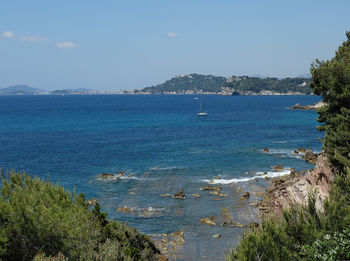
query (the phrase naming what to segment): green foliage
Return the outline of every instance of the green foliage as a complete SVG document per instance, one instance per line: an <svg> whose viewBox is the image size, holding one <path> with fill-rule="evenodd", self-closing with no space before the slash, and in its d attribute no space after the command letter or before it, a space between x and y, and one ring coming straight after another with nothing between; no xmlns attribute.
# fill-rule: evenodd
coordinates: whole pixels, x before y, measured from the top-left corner
<svg viewBox="0 0 350 261"><path fill-rule="evenodd" d="M143 92L149 92L153 94L163 94L167 92L186 93L186 91L192 91L196 93L201 90L203 92L220 92L222 87L226 80L225 77L214 76L210 75L206 76L198 74L191 74L189 75L179 76L167 81L162 84L151 87L148 87L141 90Z"/></svg>
<svg viewBox="0 0 350 261"><path fill-rule="evenodd" d="M336 232L331 235L327 234L321 239L316 240L312 245L304 245L301 250L301 252L304 256L304 260L311 261L316 260L329 261L346 260L350 260L350 229L346 228L341 232Z"/></svg>
<svg viewBox="0 0 350 261"><path fill-rule="evenodd" d="M335 57L327 61L321 61L317 60L311 67L311 71L313 79L311 83L314 93L322 96L326 105L318 110L319 116L318 121L324 124L318 129L327 131L326 132L323 144L324 149L330 154L332 163L337 167L342 170L350 166L350 32L347 32L346 35L348 39L339 47L335 55Z"/></svg>
<svg viewBox="0 0 350 261"><path fill-rule="evenodd" d="M284 211L282 218L271 216L263 220L261 226L256 229L251 229L245 232L241 241L236 248L231 250L230 254L226 258L226 260L242 260L246 261L251 260L297 260L301 259L301 255L299 253L302 245L311 243L322 234L319 214L315 212L313 208L299 207L301 208L292 208ZM316 202L311 202L309 203L313 204ZM314 218L316 214L318 218Z"/></svg>
<svg viewBox="0 0 350 261"><path fill-rule="evenodd" d="M245 76L243 77L233 77L232 82L228 82L223 86L232 88L236 91L241 92L245 92L258 93L264 90L276 92L280 93L297 92L305 94L311 94L311 89L309 86L310 79L306 78L286 78L280 80L276 78L269 78L271 77L266 78L250 77ZM306 83L305 85L302 83Z"/></svg>
<svg viewBox="0 0 350 261"><path fill-rule="evenodd" d="M140 234L134 229L117 222L106 219L106 214L101 212L98 204L91 210L83 195L69 192L62 187L43 180L37 177L33 178L25 174L11 172L3 174L0 201L0 260L31 260L39 252L38 258L64 257L70 260L110 260L105 258L110 255L112 260L150 260L158 251L153 244L147 237Z"/></svg>
<svg viewBox="0 0 350 261"><path fill-rule="evenodd" d="M318 121L324 124L318 129L326 131L322 146L330 156L331 161L337 170L338 175L331 189L329 197L324 203L324 212L318 213L315 208L315 199L312 193L310 194L308 207L298 208L294 207L284 212L282 218L271 217L262 220L262 226L255 230L249 230L244 233L243 238L237 247L231 250L230 254L225 258L229 260L350 260L350 126L350 32L346 32L347 40L339 48L334 58L326 62L316 61L311 68L313 79L310 85L313 89L314 93L322 96L326 105L318 109L319 115Z"/></svg>
<svg viewBox="0 0 350 261"><path fill-rule="evenodd" d="M236 91L258 93L263 90L266 90L283 93L292 92L298 92L306 94L310 94L311 90L309 86L310 79L306 78L287 78L280 80L276 78L263 78L243 76L239 77L233 76L231 82L226 82L226 78L217 76L208 75L208 76L196 74L191 74L189 75L179 76L167 81L162 84L142 89L141 92L149 92L153 94L163 94L168 92L185 93L188 91L192 91L196 93L200 91L205 92L209 92L220 93L222 87L234 88ZM302 85L305 81L306 85Z"/></svg>
<svg viewBox="0 0 350 261"><path fill-rule="evenodd" d="M329 198L325 201L323 214L316 212L315 205L315 199L312 193L309 199L308 207L294 207L284 211L282 218L271 216L262 220L261 226L256 229L250 229L245 232L241 241L236 248L232 249L225 260L329 260L349 260L348 253L350 245L346 245L350 240L350 169L347 169L347 173L337 177L335 182L332 186ZM336 243L338 239L342 240L338 247ZM329 257L329 259L323 259L323 257ZM348 257L338 259L338 257Z"/></svg>

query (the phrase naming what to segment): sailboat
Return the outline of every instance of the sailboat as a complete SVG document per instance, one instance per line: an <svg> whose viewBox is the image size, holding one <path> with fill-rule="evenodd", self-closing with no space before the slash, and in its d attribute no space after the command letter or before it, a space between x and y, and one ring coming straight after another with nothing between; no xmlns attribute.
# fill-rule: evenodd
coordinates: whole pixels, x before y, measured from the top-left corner
<svg viewBox="0 0 350 261"><path fill-rule="evenodd" d="M201 116L206 116L209 114L207 113L202 111L202 102L200 98L200 112L196 115Z"/></svg>

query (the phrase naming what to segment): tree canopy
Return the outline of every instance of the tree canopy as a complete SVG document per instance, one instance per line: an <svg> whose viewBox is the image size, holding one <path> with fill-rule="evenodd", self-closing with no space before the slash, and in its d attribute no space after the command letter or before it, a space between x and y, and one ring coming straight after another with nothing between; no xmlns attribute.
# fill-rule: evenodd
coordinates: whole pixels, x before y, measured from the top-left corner
<svg viewBox="0 0 350 261"><path fill-rule="evenodd" d="M330 154L332 163L342 170L350 166L350 32L347 32L346 35L348 39L340 46L336 52L335 57L326 61L322 61L316 60L311 67L311 71L313 79L311 85L315 94L321 95L326 105L318 109L319 116L318 121L324 124L318 128L320 131L326 131L323 143L323 148Z"/></svg>

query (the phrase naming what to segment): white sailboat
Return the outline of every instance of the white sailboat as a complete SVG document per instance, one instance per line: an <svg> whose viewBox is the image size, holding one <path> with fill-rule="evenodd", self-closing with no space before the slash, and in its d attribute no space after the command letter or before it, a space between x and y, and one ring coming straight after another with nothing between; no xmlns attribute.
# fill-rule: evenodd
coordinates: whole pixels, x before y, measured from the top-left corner
<svg viewBox="0 0 350 261"><path fill-rule="evenodd" d="M201 116L206 116L209 114L207 112L203 112L202 109L202 102L200 98L200 112L196 115Z"/></svg>

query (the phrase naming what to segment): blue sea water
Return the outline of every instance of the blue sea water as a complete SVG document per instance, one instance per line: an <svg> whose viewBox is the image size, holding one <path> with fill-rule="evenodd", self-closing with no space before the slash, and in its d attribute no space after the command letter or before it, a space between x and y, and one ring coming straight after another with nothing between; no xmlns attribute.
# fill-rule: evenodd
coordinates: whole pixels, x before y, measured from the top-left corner
<svg viewBox="0 0 350 261"><path fill-rule="evenodd" d="M257 217L250 213L249 203L259 198L258 192L248 200L240 199L241 191L250 190L262 191L268 184L262 179L264 171L270 176L281 175L293 167L299 170L313 168L292 151L300 147L313 148L316 152L322 150L318 139L323 135L316 130L316 111L288 110L294 103L311 104L320 100L319 96L201 96L204 111L209 112L207 117L198 117L199 101L195 95L100 95L78 96L0 96L0 167L7 169L24 170L28 173L40 175L71 189L75 188L90 198L96 198L110 217L128 223L144 233L155 235L181 230L185 232L186 244L174 252L179 260L219 260L239 238L244 228L211 227L198 222L203 217L214 216L222 219L222 209L228 209L234 219L246 224ZM221 186L228 197L218 197L200 189L211 181ZM102 181L95 177L101 173L116 173L120 171L126 172L122 178L114 182ZM167 197L160 197L161 193L174 195L181 188L187 196L187 200L178 200ZM132 208L134 213L118 213L116 208L126 206ZM271 167L281 163L285 168L284 172L274 172ZM214 233L222 235L219 239L211 237ZM200 194L202 198L191 197L193 193ZM269 153L262 152L265 147L269 148Z"/></svg>

